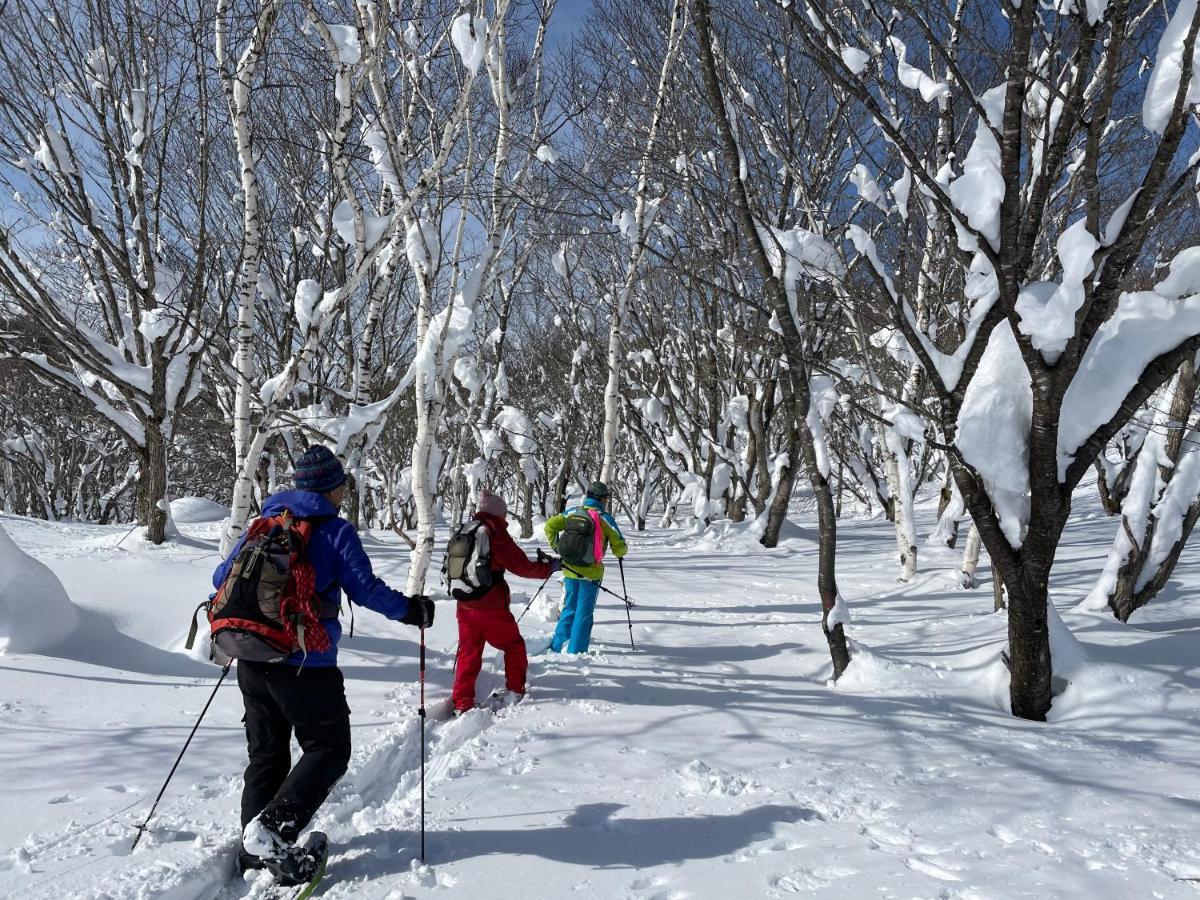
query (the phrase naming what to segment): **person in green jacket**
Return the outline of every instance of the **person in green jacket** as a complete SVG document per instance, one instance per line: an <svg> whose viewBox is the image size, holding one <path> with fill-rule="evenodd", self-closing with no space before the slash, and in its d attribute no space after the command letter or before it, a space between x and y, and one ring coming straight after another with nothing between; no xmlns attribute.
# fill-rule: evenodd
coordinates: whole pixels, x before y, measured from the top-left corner
<svg viewBox="0 0 1200 900"><path fill-rule="evenodd" d="M590 565L564 564L564 604L550 647L551 652L581 653L588 651L595 605L605 570L602 560L605 552L610 547L617 558L625 557L627 550L627 544L614 518L604 507L609 495L608 486L598 481L589 485L584 503L580 506L572 507L548 520L544 528L549 545L555 552L559 551L559 539L567 525L568 517L586 515L592 519L592 540L591 555L595 562Z"/></svg>

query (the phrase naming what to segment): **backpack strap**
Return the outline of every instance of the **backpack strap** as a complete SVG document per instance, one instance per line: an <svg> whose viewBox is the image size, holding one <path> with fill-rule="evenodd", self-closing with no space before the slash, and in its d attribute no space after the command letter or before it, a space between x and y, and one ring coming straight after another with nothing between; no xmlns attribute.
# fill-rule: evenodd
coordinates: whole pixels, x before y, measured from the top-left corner
<svg viewBox="0 0 1200 900"><path fill-rule="evenodd" d="M491 587L504 581L505 570L502 568L497 568L494 562L494 555L492 551L494 546L496 531L494 525L486 520L482 519L478 519L479 524L487 532L488 544L489 569L493 577L493 583L487 590Z"/></svg>
<svg viewBox="0 0 1200 900"><path fill-rule="evenodd" d="M196 608L191 619L191 623L185 643L185 649L192 650L198 631L198 617L200 612L211 606L212 600L211 595L210 598L200 603Z"/></svg>
<svg viewBox="0 0 1200 900"><path fill-rule="evenodd" d="M598 511L594 509L588 509L588 513L593 523L594 533L593 537L594 551L594 555L598 565L603 559L605 547L605 539L600 515Z"/></svg>

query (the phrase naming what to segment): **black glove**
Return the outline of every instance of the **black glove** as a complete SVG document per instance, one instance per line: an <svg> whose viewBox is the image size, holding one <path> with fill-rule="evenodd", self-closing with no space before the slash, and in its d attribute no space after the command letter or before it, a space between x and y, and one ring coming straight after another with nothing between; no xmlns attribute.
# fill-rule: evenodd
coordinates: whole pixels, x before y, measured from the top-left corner
<svg viewBox="0 0 1200 900"><path fill-rule="evenodd" d="M542 563L549 563L551 567L551 575L561 570L562 566L562 560L556 557L552 557L543 552L541 548L537 548L536 553L537 562Z"/></svg>
<svg viewBox="0 0 1200 900"><path fill-rule="evenodd" d="M432 599L423 595L417 595L409 598L408 610L400 620L402 623L419 627L430 627L434 620L434 603Z"/></svg>

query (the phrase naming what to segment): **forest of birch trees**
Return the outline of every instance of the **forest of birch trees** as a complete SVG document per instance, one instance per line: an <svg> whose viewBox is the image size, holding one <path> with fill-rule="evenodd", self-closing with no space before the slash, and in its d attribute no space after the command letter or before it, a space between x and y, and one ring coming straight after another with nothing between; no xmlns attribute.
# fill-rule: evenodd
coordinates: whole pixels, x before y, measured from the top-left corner
<svg viewBox="0 0 1200 900"><path fill-rule="evenodd" d="M1044 720L1053 695L1051 569L1078 490L1099 491L1113 543L1087 602L1125 621L1165 586L1200 515L1198 352L1200 348L1200 6L1196 0L595 0L583 22L568 29L559 0L0 0L0 500L11 515L142 526L149 543L172 540L171 499L199 495L230 507L222 541L229 547L308 444L326 443L352 473L346 515L360 527L394 532L411 547L408 592L434 589L437 528L467 516L482 486L503 494L524 538L598 477L610 482L623 528L701 529L727 519L773 548L793 520L811 524L820 568L797 573L798 589L819 600L835 678L852 664L853 599L837 588L838 520L880 514L894 525L896 580L913 580L929 543L961 550L961 580L1008 620L1012 713Z"/></svg>

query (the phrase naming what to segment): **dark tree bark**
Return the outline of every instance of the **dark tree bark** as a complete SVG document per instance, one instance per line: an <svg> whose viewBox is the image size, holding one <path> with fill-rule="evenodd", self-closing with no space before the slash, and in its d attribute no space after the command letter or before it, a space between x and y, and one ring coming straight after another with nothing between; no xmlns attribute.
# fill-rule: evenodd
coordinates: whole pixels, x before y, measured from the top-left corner
<svg viewBox="0 0 1200 900"><path fill-rule="evenodd" d="M147 541L159 545L166 539L167 511L161 508L167 497L167 462L168 442L165 437L161 422L149 420L145 424L145 446L139 452L140 473L137 486L137 503L138 523L146 528Z"/></svg>
<svg viewBox="0 0 1200 900"><path fill-rule="evenodd" d="M1118 111L1130 108L1123 86L1143 58L1128 36L1132 12L1140 9L1126 0L1114 0L1100 24L1092 25L1082 17L1059 17L1063 32L1043 43L1041 5L1028 3L1008 6L1005 45L996 49L1003 67L1005 93L998 121L990 126L998 148L998 169L1006 188L998 210L998 233L990 238L971 227L974 247L959 258L964 267L983 262L995 273L997 298L979 320L972 343L962 349L961 372L951 381L933 377L955 480L1007 593L1009 613L1010 696L1014 715L1043 721L1051 705L1052 664L1047 623L1048 576L1070 509L1072 492L1100 452L1182 361L1195 355L1200 336L1182 335L1180 345L1151 360L1110 419L1100 424L1073 449L1073 459L1060 473L1058 436L1064 398L1103 325L1111 321L1146 249L1177 203L1185 202L1197 164L1185 163L1183 175L1175 174L1188 121L1186 98L1193 72L1185 65L1168 122L1135 173L1122 227L1093 252L1094 279L1087 281L1074 332L1061 352L1043 353L1021 329L1016 304L1023 286L1040 275L1046 245L1052 246L1069 221L1058 202L1060 186L1078 170L1078 202L1090 234L1103 235L1101 176L1107 154L1106 129ZM1028 439L1030 514L1019 548L1009 542L981 477L955 449L958 414L995 328L1009 322L1032 384L1032 421ZM821 4L789 6L789 15L809 54L832 84L869 113L939 214L962 217L952 198L928 165L928 145L907 121L899 120L873 89L872 79L888 79L877 70L851 71L838 48L863 43L858 24ZM1061 74L1055 87L1062 104L1061 123L1039 152L1037 167L1030 164L1032 146L1045 134L1027 115L1029 96L1045 75L1030 68L1039 53L1055 57ZM903 291L870 264L881 295L893 304L895 322L928 373L940 371L914 321ZM948 51L934 37L943 8L894 0L888 4L924 29L935 57L946 60ZM1200 27L1199 9L1182 42L1182 59L1191 59ZM979 97L983 86L963 83L963 98ZM952 84L966 78L956 69ZM887 21L884 8L875 24Z"/></svg>
<svg viewBox="0 0 1200 900"><path fill-rule="evenodd" d="M708 0L696 0L695 19L698 32L701 68L706 97L717 126L723 161L732 181L729 201L749 248L751 257L782 331L781 339L788 366L787 378L791 395L789 410L808 478L816 497L819 523L819 556L818 589L822 606L822 628L829 643L835 681L850 663L850 655L843 624L829 621L838 601L835 572L836 560L836 525L831 487L819 463L814 437L807 423L811 402L808 365L802 336L793 316L784 285L774 273L755 221L747 188L739 173L740 157L738 145L727 116L723 91L713 51L710 5ZM775 499L776 504L785 492L778 490ZM791 466L797 465L794 456L789 462Z"/></svg>

